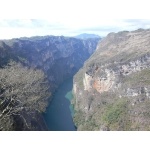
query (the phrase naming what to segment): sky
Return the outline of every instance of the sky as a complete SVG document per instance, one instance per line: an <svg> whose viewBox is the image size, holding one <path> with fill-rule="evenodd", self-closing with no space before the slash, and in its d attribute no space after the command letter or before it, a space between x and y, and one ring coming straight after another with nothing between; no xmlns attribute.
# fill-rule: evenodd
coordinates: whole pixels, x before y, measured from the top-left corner
<svg viewBox="0 0 150 150"><path fill-rule="evenodd" d="M8 0L4 0L0 6L0 39L7 39L14 38L35 36L54 35L75 36L82 33L86 33L97 34L103 37L104 36L111 32L116 32L124 30L129 30L127 31L135 30L139 28L143 28L145 29L150 28L149 6L146 0L140 0L136 1L132 0L128 0L124 1L120 0L36 0L14 0L12 1Z"/></svg>
<svg viewBox="0 0 150 150"><path fill-rule="evenodd" d="M101 36L106 36L110 32L117 32L123 30L135 30L139 28L149 28L150 24L150 9L149 0L0 0L0 39L6 39L22 37L26 36L47 35L58 35L73 36L82 33L93 33L97 34ZM21 134L17 131L18 135L11 133L1 133L1 147L4 149L13 149L13 146L16 150L16 140L19 149L23 147L23 149L36 149L36 150L45 148L46 150L51 144L51 148L57 149L57 147L62 150L62 146L66 149L70 149L70 144L74 146L74 149L78 149L81 148L80 144L84 147L81 149L92 149L94 145L98 144L99 147L99 141L102 141L100 146L104 149L113 149L112 146L116 149L120 149L120 145L123 145L125 150L130 147L130 149L148 149L147 144L149 147L149 136L146 132L147 140L143 137L143 133L133 134L124 134L124 137L119 131L119 137L117 131L112 135L104 133L99 136L95 138L95 134L89 135L87 136L80 133L75 133L81 135L77 136L71 135L67 132L62 134L58 133L52 133L40 132L40 135L35 132L30 135L26 132ZM94 137L94 140L90 139ZM78 146L78 140L80 141Z"/></svg>

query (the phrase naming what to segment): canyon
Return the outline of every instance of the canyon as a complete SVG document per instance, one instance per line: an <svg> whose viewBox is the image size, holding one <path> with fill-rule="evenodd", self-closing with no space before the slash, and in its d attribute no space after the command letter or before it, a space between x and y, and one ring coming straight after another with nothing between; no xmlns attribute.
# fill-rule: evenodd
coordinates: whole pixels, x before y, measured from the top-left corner
<svg viewBox="0 0 150 150"><path fill-rule="evenodd" d="M54 93L61 84L66 80L73 76L79 69L83 64L85 60L89 58L96 48L98 42L99 42L100 38L93 38L81 39L69 37L59 36L38 36L29 38L25 37L16 39L6 40L0 40L0 67L3 68L3 66L7 65L10 60L12 60L20 63L23 65L33 69L39 69L43 71L47 77L50 86L50 90L51 96L49 99L49 104L52 99ZM32 112L23 112L25 119L28 124L32 124L29 129L26 125L25 127L25 121L18 117L15 117L16 123L14 130L48 130L44 120L43 119L42 115L37 112Z"/></svg>
<svg viewBox="0 0 150 150"><path fill-rule="evenodd" d="M121 31L117 33L110 33L102 39L96 36L88 38L86 34L81 35L78 37L50 36L37 37L12 39L10 40L0 40L0 67L2 70L4 66L8 64L10 60L16 61L29 68L42 70L46 76L49 84L50 85L49 90L51 94L48 101L49 104L47 112L49 112L45 115L46 123L42 114L36 111L22 112L25 117L26 122L30 124L30 128L26 127L24 120L18 117L15 118L15 126L14 130L49 130L48 126L53 130L59 130L96 131L120 131L150 130L150 121L149 117L150 107L150 29L140 29L133 31ZM57 125L48 120L48 113L55 122L58 117L60 122ZM63 121L63 126L59 127L64 118L70 118L70 124L66 125ZM69 112L69 108L70 102L71 102L71 108L73 111L73 121L72 123L71 112L65 116L65 112ZM72 101L67 101L66 95L71 94L71 87L73 96L71 96ZM52 112L56 112L53 117ZM60 111L56 110L61 107Z"/></svg>

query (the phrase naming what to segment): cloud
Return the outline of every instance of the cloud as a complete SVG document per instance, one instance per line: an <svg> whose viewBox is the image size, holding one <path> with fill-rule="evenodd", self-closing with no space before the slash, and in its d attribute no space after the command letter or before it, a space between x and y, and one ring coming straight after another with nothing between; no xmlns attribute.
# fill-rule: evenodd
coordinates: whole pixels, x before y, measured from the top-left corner
<svg viewBox="0 0 150 150"><path fill-rule="evenodd" d="M35 36L40 35L38 36L51 35L59 35L66 34L68 29L63 25L59 23L55 22L49 22L48 20L32 19L22 19L20 20L17 19L13 20L0 20L0 39L16 38L24 36Z"/></svg>
<svg viewBox="0 0 150 150"><path fill-rule="evenodd" d="M0 23L0 27L4 27L17 28L33 28L44 27L48 25L48 23L44 20L30 19L24 19L18 20L20 19L15 19L13 20L1 20Z"/></svg>
<svg viewBox="0 0 150 150"><path fill-rule="evenodd" d="M18 19L0 20L0 39L16 38L24 36L30 37L31 36L35 36L40 35L38 36L51 35L55 35L74 36L83 33L91 33L98 34L101 36L105 36L109 33L112 32L116 32L124 30L129 30L127 31L135 30L139 28L150 28L150 20L142 19L95 19L91 20L87 19L82 20L80 17L79 20L76 18L73 20L68 21L70 20L65 21L65 19L61 21L54 21L50 19L45 19L47 20L41 19Z"/></svg>
<svg viewBox="0 0 150 150"><path fill-rule="evenodd" d="M100 20L95 23L95 25L87 26L85 24L85 27L82 26L81 28L74 30L77 32L75 32L76 34L81 33L90 33L99 34L101 36L106 36L108 33L113 32L126 31L130 31L135 30L140 28L144 28L145 29L150 28L150 20L138 19L114 19L112 20Z"/></svg>

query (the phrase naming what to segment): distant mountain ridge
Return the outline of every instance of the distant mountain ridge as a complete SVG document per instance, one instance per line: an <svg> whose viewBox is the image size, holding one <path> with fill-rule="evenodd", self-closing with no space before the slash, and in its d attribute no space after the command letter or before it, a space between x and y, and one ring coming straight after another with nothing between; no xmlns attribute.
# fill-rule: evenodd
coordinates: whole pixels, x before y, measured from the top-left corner
<svg viewBox="0 0 150 150"><path fill-rule="evenodd" d="M102 38L98 35L94 34L82 33L84 34L80 34L74 37L80 39L84 39L97 38Z"/></svg>

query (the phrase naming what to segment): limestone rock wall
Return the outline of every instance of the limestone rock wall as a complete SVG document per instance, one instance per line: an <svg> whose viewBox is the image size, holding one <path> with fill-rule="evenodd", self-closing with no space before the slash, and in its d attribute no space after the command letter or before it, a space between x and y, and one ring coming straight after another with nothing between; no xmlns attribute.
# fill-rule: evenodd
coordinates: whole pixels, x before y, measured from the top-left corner
<svg viewBox="0 0 150 150"><path fill-rule="evenodd" d="M79 130L121 130L150 130L150 119L147 117L150 112L149 105L150 107L150 41L150 30L140 30L132 31L133 32L124 31L116 33L111 33L99 43L96 50L92 56L86 61L82 69L76 74L74 78L74 82L76 85L74 104L76 112L75 115L74 120ZM82 79L83 86L81 86L81 80L78 79ZM82 93L80 96L76 93Z"/></svg>

